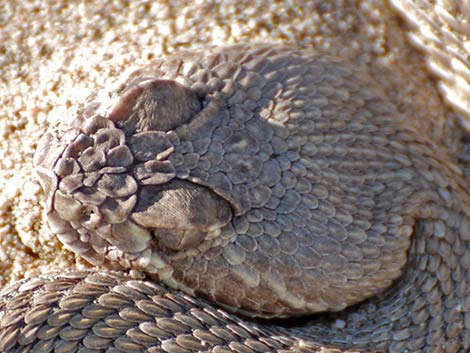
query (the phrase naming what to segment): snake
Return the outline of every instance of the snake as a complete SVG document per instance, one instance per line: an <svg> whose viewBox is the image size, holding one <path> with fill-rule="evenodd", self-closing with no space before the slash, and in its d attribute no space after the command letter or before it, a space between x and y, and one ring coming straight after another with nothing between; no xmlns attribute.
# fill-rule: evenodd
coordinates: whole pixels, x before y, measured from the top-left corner
<svg viewBox="0 0 470 353"><path fill-rule="evenodd" d="M33 161L44 193L48 227L67 248L96 267L92 270L51 273L15 283L0 291L0 352L13 352L468 352L470 348L470 199L464 174L447 151L414 128L362 66L311 49L269 44L242 44L183 51L157 60L125 77L117 87L93 92L77 109L53 124L39 142ZM449 17L425 17L426 3L398 2L412 24L430 26ZM446 54L441 42L435 40L432 63L458 60L458 51ZM461 92L448 75L441 79L443 92ZM464 115L466 103L456 95L447 94L450 103Z"/></svg>

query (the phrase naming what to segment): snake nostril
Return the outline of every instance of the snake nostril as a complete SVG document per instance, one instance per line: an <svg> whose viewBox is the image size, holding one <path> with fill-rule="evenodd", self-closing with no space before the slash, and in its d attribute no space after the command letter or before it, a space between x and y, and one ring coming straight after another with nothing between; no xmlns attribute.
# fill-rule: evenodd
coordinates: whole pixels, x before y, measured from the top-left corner
<svg viewBox="0 0 470 353"><path fill-rule="evenodd" d="M79 222L87 229L96 229L101 223L102 218L98 212L92 207L88 205L84 205L80 210L80 218Z"/></svg>
<svg viewBox="0 0 470 353"><path fill-rule="evenodd" d="M83 222L89 222L91 219L95 214L95 212L88 207L87 206L83 206L80 211L80 221Z"/></svg>

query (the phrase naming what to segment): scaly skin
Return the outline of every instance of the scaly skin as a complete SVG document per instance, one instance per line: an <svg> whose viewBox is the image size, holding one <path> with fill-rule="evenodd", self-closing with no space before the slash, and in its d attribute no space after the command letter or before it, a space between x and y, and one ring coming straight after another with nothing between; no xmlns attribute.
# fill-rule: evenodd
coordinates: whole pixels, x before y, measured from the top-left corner
<svg viewBox="0 0 470 353"><path fill-rule="evenodd" d="M0 335L1 349L15 351L38 345L70 345L72 349L113 347L118 351L166 351L171 352L227 349L231 351L321 351L326 347L355 350L402 352L466 352L470 347L466 318L469 314L470 221L468 212L470 201L460 169L450 162L446 152L413 130L362 69L312 51L262 45L219 48L178 54L135 72L113 93L97 92L72 117L51 128L40 143L34 159L47 201L49 225L66 247L96 265L113 269L137 269L152 279L247 316L296 317L329 311L338 313L313 315L311 321L288 328L271 321L258 325L229 317L217 310L215 320L191 314L207 305L205 301L193 301L157 285L104 274L51 275L4 291ZM194 332L198 324L219 338L212 341ZM221 333L213 327L226 324L237 336ZM169 296L174 303L161 304ZM248 326L249 333L236 331Z"/></svg>
<svg viewBox="0 0 470 353"><path fill-rule="evenodd" d="M391 4L397 9L412 30L410 35L411 43L423 52L426 56L429 70L439 81L438 85L443 97L455 110L461 114L464 128L470 132L470 105L469 100L470 90L469 81L470 75L469 52L468 42L470 15L470 3L466 0L439 0L435 1L415 0L391 0Z"/></svg>

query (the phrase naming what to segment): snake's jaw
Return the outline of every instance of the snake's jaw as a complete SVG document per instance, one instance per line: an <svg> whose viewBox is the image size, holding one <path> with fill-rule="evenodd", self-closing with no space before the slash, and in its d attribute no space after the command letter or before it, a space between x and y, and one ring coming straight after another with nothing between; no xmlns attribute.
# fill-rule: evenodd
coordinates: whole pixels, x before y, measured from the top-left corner
<svg viewBox="0 0 470 353"><path fill-rule="evenodd" d="M39 181L46 195L49 227L68 248L95 265L106 264L113 267L113 263L125 268L141 268L164 279L170 277L172 271L165 256L177 256L214 239L232 218L232 209L226 201L208 188L188 181L180 180L175 167L175 154L180 142L173 128L186 122L201 109L201 101L194 92L178 83L170 80L162 80L145 76L136 79L118 94L101 91L92 94L69 121L62 120L50 128L40 142L34 160ZM157 255L163 248L164 256Z"/></svg>

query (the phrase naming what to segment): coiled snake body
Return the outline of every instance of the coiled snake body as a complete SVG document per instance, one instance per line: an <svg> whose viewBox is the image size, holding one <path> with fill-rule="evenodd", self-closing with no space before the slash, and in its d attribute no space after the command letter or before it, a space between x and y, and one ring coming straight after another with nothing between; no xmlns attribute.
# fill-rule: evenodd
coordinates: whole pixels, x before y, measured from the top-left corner
<svg viewBox="0 0 470 353"><path fill-rule="evenodd" d="M2 291L0 305L0 347L2 351L111 352L183 352L202 351L225 352L307 352L349 350L404 352L467 352L470 348L470 248L469 198L460 169L450 162L446 152L411 128L363 70L345 62L312 51L265 45L238 46L180 53L136 71L114 92L100 91L91 96L70 120L61 120L42 138L34 159L46 197L49 225L66 247L93 264L113 270L135 269L147 275L147 282L111 272L54 274L15 284ZM265 318L296 318L310 315L312 320L289 321L287 326ZM247 318L243 320L192 296L198 296Z"/></svg>

